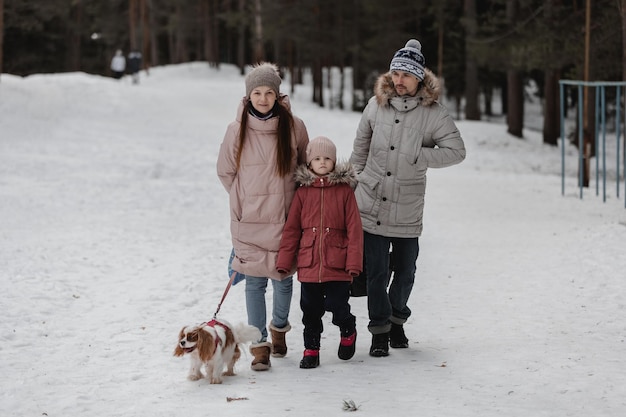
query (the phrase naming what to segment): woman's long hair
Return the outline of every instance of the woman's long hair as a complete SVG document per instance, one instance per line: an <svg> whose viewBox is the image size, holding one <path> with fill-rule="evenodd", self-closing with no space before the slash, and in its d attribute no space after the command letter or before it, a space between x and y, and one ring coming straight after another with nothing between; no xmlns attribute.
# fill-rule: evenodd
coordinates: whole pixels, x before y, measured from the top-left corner
<svg viewBox="0 0 626 417"><path fill-rule="evenodd" d="M292 156L291 139L294 128L294 121L291 112L284 106L280 98L276 100L277 105L273 108L277 111L278 120L277 139L277 151L276 164L277 174L281 177L291 174L291 162ZM248 114L252 104L249 100L243 111L240 124L238 146L236 158L237 169L239 169L242 152L246 138Z"/></svg>

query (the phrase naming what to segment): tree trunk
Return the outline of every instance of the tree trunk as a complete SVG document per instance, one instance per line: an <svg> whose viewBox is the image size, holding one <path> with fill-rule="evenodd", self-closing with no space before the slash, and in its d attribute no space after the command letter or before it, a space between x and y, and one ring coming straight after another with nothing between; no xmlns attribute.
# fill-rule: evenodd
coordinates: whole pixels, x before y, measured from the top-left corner
<svg viewBox="0 0 626 417"><path fill-rule="evenodd" d="M324 107L323 92L323 87L322 66L320 57L315 57L313 65L313 98L313 102L317 103L320 107Z"/></svg>
<svg viewBox="0 0 626 417"><path fill-rule="evenodd" d="M288 39L286 47L287 61L288 69L290 76L290 94L293 94L295 91L296 79L295 75L294 54L294 48L292 39Z"/></svg>
<svg viewBox="0 0 626 417"><path fill-rule="evenodd" d="M185 11L183 5L176 3L175 14L175 24L173 28L174 55L174 59L173 63L180 63L187 62L189 59L188 46L186 40L187 28L184 23L185 19Z"/></svg>
<svg viewBox="0 0 626 417"><path fill-rule="evenodd" d="M443 65L444 43L444 2L440 1L438 4L437 14L438 34L438 53L437 74L439 79L443 79ZM444 92L441 93L444 95Z"/></svg>
<svg viewBox="0 0 626 417"><path fill-rule="evenodd" d="M626 81L626 0L621 0L621 7L620 14L621 12L622 35L622 81ZM1 29L0 31L0 47L1 45ZM1 51L0 53L0 64L1 62Z"/></svg>
<svg viewBox="0 0 626 417"><path fill-rule="evenodd" d="M159 65L158 48L158 43L157 36L158 32L156 24L156 11L153 4L153 0L147 0L148 8L148 15L150 31L150 53L149 57L144 57L144 62L146 70L147 69L152 66L156 66Z"/></svg>
<svg viewBox="0 0 626 417"><path fill-rule="evenodd" d="M0 75L2 74L3 70L3 49L4 27L4 0L0 0Z"/></svg>
<svg viewBox="0 0 626 417"><path fill-rule="evenodd" d="M484 112L486 116L493 116L493 110L492 106L493 96L493 88L489 85L490 86L486 86L483 90L484 104Z"/></svg>
<svg viewBox="0 0 626 417"><path fill-rule="evenodd" d="M136 30L137 22L136 14L137 6L137 0L129 0L128 4L129 6L129 32L130 50L133 51L137 49L137 28Z"/></svg>
<svg viewBox="0 0 626 417"><path fill-rule="evenodd" d="M213 4L211 19L212 19L212 25L213 29L212 33L213 35L211 39L211 47L214 58L215 65L216 69L220 67L220 53L219 49L220 39L219 33L220 35L219 26L218 15L220 11L219 0L212 0Z"/></svg>
<svg viewBox="0 0 626 417"><path fill-rule="evenodd" d="M478 70L478 66L471 52L472 46L472 42L475 38L477 29L476 12L476 4L475 0L464 0L466 25L465 23L466 37L466 58L465 81L465 97L466 101L465 110L465 116L467 120L480 120L479 91Z"/></svg>
<svg viewBox="0 0 626 417"><path fill-rule="evenodd" d="M215 6L213 0L204 0L200 2L203 38L203 59L208 63L210 67L217 66L217 58L215 55L213 45L213 36L215 31L213 25L213 21L212 17L213 13L217 13L211 9Z"/></svg>
<svg viewBox="0 0 626 417"><path fill-rule="evenodd" d="M522 138L523 134L524 106L523 83L522 77L519 71L513 70L509 70L507 73L507 96L508 100L507 109L508 109L507 116L508 133L517 137Z"/></svg>
<svg viewBox="0 0 626 417"><path fill-rule="evenodd" d="M583 149L579 151L583 152L583 186L588 188L590 179L590 162L592 155L592 147L593 139L591 127L592 113L590 111L589 101L591 100L590 93L591 89L586 85L583 89ZM590 49L590 38L591 0L586 0L585 47L584 72L584 80L585 82L589 81Z"/></svg>
<svg viewBox="0 0 626 417"><path fill-rule="evenodd" d="M333 110L334 106L333 100L334 102L333 92L332 71L332 65L329 65L325 68L327 68L326 77L326 87L329 92L329 109ZM322 86L322 96L323 98L324 85L323 83ZM322 67L322 74L323 72L323 68L325 67Z"/></svg>
<svg viewBox="0 0 626 417"><path fill-rule="evenodd" d="M352 62L352 110L355 111L363 110L364 107L365 93L362 89L362 83L360 59L360 51L357 47L353 55ZM351 25L352 35L354 39L354 44L359 45L360 39L358 25ZM352 0L356 10L360 10L356 6L358 6L358 0ZM354 17L358 23L359 17L358 15Z"/></svg>
<svg viewBox="0 0 626 417"><path fill-rule="evenodd" d="M544 97L544 113L543 136L543 143L557 146L560 133L560 108L559 97L560 95L558 82L559 76L559 72L553 69L545 70L544 79Z"/></svg>
<svg viewBox="0 0 626 417"><path fill-rule="evenodd" d="M338 101L338 105L341 110L344 110L344 104L343 100L345 87L345 65L342 59L339 70L340 70L340 83L338 95L337 99Z"/></svg>
<svg viewBox="0 0 626 417"><path fill-rule="evenodd" d="M263 35L262 14L261 0L255 0L254 23L254 58L257 63L264 60Z"/></svg>
<svg viewBox="0 0 626 417"><path fill-rule="evenodd" d="M508 132L512 135L521 138L523 137L524 107L524 95L523 80L521 72L516 68L512 67L507 70L507 97L506 108ZM514 27L516 21L518 17L518 0L508 0L506 6L506 15L509 26Z"/></svg>
<svg viewBox="0 0 626 417"><path fill-rule="evenodd" d="M505 79L503 79L499 88L500 90L501 100L501 107L502 105L501 113L504 114L508 114L508 81L505 77Z"/></svg>
<svg viewBox="0 0 626 417"><path fill-rule="evenodd" d="M74 6L70 7L70 11L69 13L71 21L68 36L68 41L67 43L68 47L67 51L66 68L69 71L80 71L81 43L81 33L83 9L82 0L77 0Z"/></svg>
<svg viewBox="0 0 626 417"><path fill-rule="evenodd" d="M141 37L142 39L141 51L142 55L142 67L146 69L150 53L151 34L150 16L149 16L151 8L149 8L147 4L148 0L140 0L140 18L142 33Z"/></svg>
<svg viewBox="0 0 626 417"><path fill-rule="evenodd" d="M245 56L245 26L241 24L238 27L239 36L238 36L237 59L238 65L240 69L240 74L243 75L245 74L245 67L246 63ZM245 11L245 0L239 0L238 5L238 12L242 15Z"/></svg>
<svg viewBox="0 0 626 417"><path fill-rule="evenodd" d="M546 62L548 65L544 70L544 103L543 114L544 118L543 123L543 143L551 145L557 145L560 134L560 94L558 82L559 76L559 71L549 65L550 62ZM561 0L549 0L545 3L543 15L545 20L549 25L554 24L556 19L554 11L556 6L561 6Z"/></svg>

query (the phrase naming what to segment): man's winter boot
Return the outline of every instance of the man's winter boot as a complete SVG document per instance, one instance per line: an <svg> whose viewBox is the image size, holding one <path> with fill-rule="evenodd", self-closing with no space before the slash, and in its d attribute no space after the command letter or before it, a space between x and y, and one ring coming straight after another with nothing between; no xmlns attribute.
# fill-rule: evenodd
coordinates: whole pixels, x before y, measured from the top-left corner
<svg viewBox="0 0 626 417"><path fill-rule="evenodd" d="M287 347L286 342L285 335L291 328L290 324L288 324L282 328L277 328L270 322L269 328L271 333L272 345L272 350L271 355L274 357L284 357L287 353Z"/></svg>
<svg viewBox="0 0 626 417"><path fill-rule="evenodd" d="M377 357L385 357L389 355L389 333L372 334L372 344L369 352L370 356Z"/></svg>
<svg viewBox="0 0 626 417"><path fill-rule="evenodd" d="M348 331L341 330L341 335L340 342L338 350L338 357L343 360L349 360L354 356L355 352L355 344L357 335L356 330Z"/></svg>
<svg viewBox="0 0 626 417"><path fill-rule="evenodd" d="M257 371L263 371L267 370L271 367L270 356L271 349L272 345L268 342L262 342L260 343L252 344L250 347L250 351L254 358L251 364L251 369Z"/></svg>
<svg viewBox="0 0 626 417"><path fill-rule="evenodd" d="M390 336L390 346L393 348L409 348L409 341L404 332L402 324L391 323Z"/></svg>
<svg viewBox="0 0 626 417"><path fill-rule="evenodd" d="M304 352L303 357L300 363L300 368L305 369L310 369L315 368L320 365L319 356L319 349L305 349Z"/></svg>

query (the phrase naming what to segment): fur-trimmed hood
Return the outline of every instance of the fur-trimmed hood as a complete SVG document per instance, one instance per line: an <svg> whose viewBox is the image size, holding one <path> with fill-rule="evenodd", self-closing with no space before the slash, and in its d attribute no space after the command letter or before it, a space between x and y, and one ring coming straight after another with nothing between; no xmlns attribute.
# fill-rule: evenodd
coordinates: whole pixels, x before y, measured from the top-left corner
<svg viewBox="0 0 626 417"><path fill-rule="evenodd" d="M416 96L421 100L421 105L426 107L430 106L438 99L440 92L440 85L439 80L430 69L425 68L425 73L424 80L420 82ZM392 79L391 72L387 72L379 77L376 82L374 88L374 92L377 102L381 106L387 106L391 98L398 97Z"/></svg>
<svg viewBox="0 0 626 417"><path fill-rule="evenodd" d="M334 170L325 176L328 185L346 184L354 189L357 183L356 174L350 162L346 161L336 162ZM294 174L294 177L297 183L302 186L322 186L317 180L321 178L316 175L308 168L306 164L300 164L297 168Z"/></svg>

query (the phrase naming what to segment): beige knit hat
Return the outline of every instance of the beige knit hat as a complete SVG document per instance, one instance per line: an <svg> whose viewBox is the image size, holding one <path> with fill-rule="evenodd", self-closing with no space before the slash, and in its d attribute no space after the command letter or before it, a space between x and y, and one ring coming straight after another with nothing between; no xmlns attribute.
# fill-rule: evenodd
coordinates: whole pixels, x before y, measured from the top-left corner
<svg viewBox="0 0 626 417"><path fill-rule="evenodd" d="M246 93L246 97L250 97L252 90L261 86L266 86L272 88L275 92L277 97L279 96L279 92L281 81L282 81L279 74L279 69L275 64L269 63L261 63L253 67L252 71L245 77Z"/></svg>
<svg viewBox="0 0 626 417"><path fill-rule="evenodd" d="M336 164L336 147L332 141L328 138L323 136L318 136L309 142L307 146L306 153L306 160L308 165L315 157L321 156L330 158Z"/></svg>

